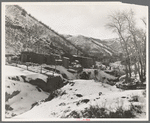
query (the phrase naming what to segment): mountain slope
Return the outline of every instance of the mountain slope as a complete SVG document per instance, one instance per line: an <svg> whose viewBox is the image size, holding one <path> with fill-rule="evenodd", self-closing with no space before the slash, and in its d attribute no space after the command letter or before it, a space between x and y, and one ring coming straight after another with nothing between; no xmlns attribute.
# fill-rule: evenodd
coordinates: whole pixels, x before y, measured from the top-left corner
<svg viewBox="0 0 150 123"><path fill-rule="evenodd" d="M5 14L6 12L5 19L5 32L6 30L5 37L6 38L5 45L6 53L9 53L18 54L23 51L32 51L38 53L42 53L47 54L52 53L59 54L61 55L65 53L70 54L77 54L87 56L111 56L114 54L118 54L118 46L120 49L120 45L118 40L116 39L102 40L89 37L86 37L81 35L77 36L67 35L61 35L53 30L49 27L43 23L39 21L29 14L23 9L20 7L16 5L8 5L7 4Z"/></svg>
<svg viewBox="0 0 150 123"><path fill-rule="evenodd" d="M114 54L118 54L118 49L113 46L115 46L119 48L120 48L120 45L118 40L116 39L102 40L89 37L87 37L80 35L77 36L65 35L65 37L77 46L82 48L85 51L92 55L95 54L103 55L106 56L104 55L112 56Z"/></svg>
<svg viewBox="0 0 150 123"><path fill-rule="evenodd" d="M22 51L31 51L43 53L48 53L50 52L59 54L66 53L70 53L75 54L73 53L77 50L76 49L73 44L65 39L62 35L60 35L49 27L36 19L25 11L25 10L20 7L16 5L7 5L6 8L5 13L6 13L5 17L5 21L6 41L6 53L10 53L9 51L11 50L11 53L20 53Z"/></svg>

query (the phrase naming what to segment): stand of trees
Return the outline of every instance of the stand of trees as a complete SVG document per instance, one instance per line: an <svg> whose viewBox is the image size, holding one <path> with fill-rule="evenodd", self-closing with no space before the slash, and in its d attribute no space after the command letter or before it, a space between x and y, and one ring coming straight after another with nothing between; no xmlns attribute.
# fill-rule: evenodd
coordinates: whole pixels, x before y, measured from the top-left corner
<svg viewBox="0 0 150 123"><path fill-rule="evenodd" d="M113 32L118 34L120 41L120 43L124 53L124 57L126 69L126 82L131 76L132 71L131 66L134 65L135 67L135 71L137 71L139 75L141 82L144 82L146 77L146 30L147 26L146 22L146 18L139 19L143 22L143 27L145 28L138 28L137 25L137 19L135 18L135 14L133 10L132 9L128 11L117 11L112 14L108 16L109 21L106 25L106 27L112 30Z"/></svg>

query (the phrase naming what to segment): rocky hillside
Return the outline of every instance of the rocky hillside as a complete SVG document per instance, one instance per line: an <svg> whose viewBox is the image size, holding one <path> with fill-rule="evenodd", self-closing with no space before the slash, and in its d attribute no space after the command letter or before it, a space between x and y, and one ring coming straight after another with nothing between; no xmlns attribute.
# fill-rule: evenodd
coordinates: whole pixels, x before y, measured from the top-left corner
<svg viewBox="0 0 150 123"><path fill-rule="evenodd" d="M76 53L76 48L68 41L61 35L60 35L49 27L36 19L25 11L25 10L20 7L16 5L7 5L6 8L5 13L5 18L6 42L6 53L12 53L17 54L21 52L22 51L32 51L40 53L54 53L59 54L66 53L70 53L74 54L75 51Z"/></svg>

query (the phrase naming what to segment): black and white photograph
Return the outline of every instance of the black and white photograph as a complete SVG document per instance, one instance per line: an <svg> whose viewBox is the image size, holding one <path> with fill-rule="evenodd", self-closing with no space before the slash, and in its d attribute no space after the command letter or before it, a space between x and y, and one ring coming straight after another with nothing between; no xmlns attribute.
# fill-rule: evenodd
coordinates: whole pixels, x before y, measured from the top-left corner
<svg viewBox="0 0 150 123"><path fill-rule="evenodd" d="M149 92L148 88L149 75L148 71L149 67L148 62L149 57L148 30L148 6L142 5L118 2L2 2L2 61L2 121L104 121L147 121L149 116L149 104L148 100Z"/></svg>

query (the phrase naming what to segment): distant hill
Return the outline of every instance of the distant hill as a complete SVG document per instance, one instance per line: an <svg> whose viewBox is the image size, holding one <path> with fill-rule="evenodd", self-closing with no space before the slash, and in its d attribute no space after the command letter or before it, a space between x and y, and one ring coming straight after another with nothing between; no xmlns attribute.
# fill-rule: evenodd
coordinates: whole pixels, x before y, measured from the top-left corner
<svg viewBox="0 0 150 123"><path fill-rule="evenodd" d="M89 53L87 54L95 55L93 54L97 55L110 56L115 55L119 55L117 54L122 53L121 47L119 42L118 39L112 39L102 40L89 37L81 36L83 35L74 36L68 35L64 35L64 37L71 41L71 42L77 46L82 48L85 51Z"/></svg>

